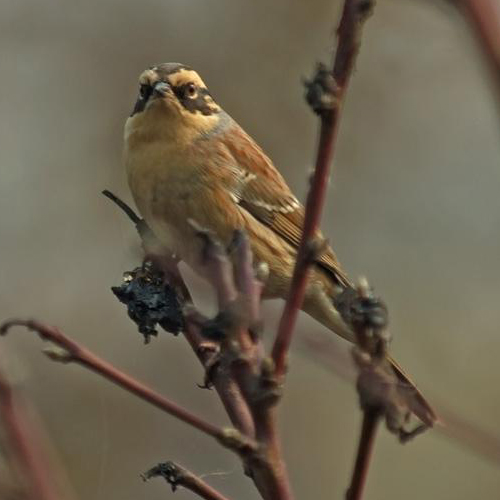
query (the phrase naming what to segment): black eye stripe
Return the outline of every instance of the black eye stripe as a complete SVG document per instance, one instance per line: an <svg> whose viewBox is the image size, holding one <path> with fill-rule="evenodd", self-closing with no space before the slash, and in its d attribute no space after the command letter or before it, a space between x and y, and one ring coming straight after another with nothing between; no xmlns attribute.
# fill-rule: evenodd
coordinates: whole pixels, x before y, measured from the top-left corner
<svg viewBox="0 0 500 500"><path fill-rule="evenodd" d="M184 108L193 113L198 111L207 116L219 112L218 108L214 104L208 89L204 88L197 88L197 94L195 93L196 98L189 95L189 89L193 82L188 83L179 85L173 88L174 93Z"/></svg>
<svg viewBox="0 0 500 500"><path fill-rule="evenodd" d="M194 90L198 90L198 95L202 95L205 96L210 95L206 88L198 88L191 82L179 85L173 88L175 95L180 99L187 97L191 94L191 90L194 86Z"/></svg>
<svg viewBox="0 0 500 500"><path fill-rule="evenodd" d="M207 88L203 87L198 87L193 81L171 87L180 104L188 111L193 114L199 112L206 116L219 113L220 109L212 98ZM146 84L140 84L139 95L130 117L145 110L146 105L153 92L153 86Z"/></svg>
<svg viewBox="0 0 500 500"><path fill-rule="evenodd" d="M141 98L145 100L147 100L150 96L153 90L151 85L147 84L141 84L140 87L139 93Z"/></svg>
<svg viewBox="0 0 500 500"><path fill-rule="evenodd" d="M141 84L139 90L139 96L136 102L133 110L131 116L135 115L137 113L144 111L146 105L152 93L153 89L151 85L147 84Z"/></svg>

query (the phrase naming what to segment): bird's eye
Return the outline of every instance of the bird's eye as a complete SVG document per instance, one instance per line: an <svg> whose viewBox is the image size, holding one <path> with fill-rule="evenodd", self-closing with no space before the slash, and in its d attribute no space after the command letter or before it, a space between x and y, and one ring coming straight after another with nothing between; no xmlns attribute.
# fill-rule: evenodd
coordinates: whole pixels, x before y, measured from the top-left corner
<svg viewBox="0 0 500 500"><path fill-rule="evenodd" d="M141 98L147 100L150 95L152 91L152 89L150 85L146 84L141 84L140 86L139 93Z"/></svg>
<svg viewBox="0 0 500 500"><path fill-rule="evenodd" d="M196 87L194 83L188 83L186 87L186 88L185 92L188 97L194 97L196 93Z"/></svg>

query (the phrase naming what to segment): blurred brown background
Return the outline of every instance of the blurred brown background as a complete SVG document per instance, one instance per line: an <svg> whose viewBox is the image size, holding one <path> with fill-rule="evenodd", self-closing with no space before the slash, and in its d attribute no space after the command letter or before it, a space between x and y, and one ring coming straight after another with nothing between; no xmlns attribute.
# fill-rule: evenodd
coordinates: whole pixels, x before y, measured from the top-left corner
<svg viewBox="0 0 500 500"><path fill-rule="evenodd" d="M31 315L58 325L77 340L213 422L227 422L214 393L196 388L203 375L186 342L163 333L147 348L109 289L140 259L134 227L99 192L106 187L130 201L121 159L122 126L136 98L138 74L147 66L164 61L181 61L199 70L218 101L270 154L300 198L304 199L307 174L312 162L318 123L304 104L301 77L310 75L317 60L328 60L341 0L244 2L235 0L95 0L86 2L1 0L0 10L0 72L2 76L0 132L0 317ZM347 270L354 276L365 273L390 305L394 352L430 398L499 436L499 398L500 168L499 118L486 68L463 20L450 8L419 0L379 0L375 15L367 24L363 47L346 104L332 184L323 225ZM257 499L257 494L242 473L237 459L207 438L78 367L53 364L40 355L40 342L21 331L0 344L21 360L26 373L25 390L39 410L80 499L162 499L173 495L160 480L143 484L138 474L161 460L174 459L198 472L233 499ZM342 499L352 467L360 419L355 391L302 353L298 340L293 351L289 381L281 408L282 436L297 498ZM379 437L368 485L368 499L462 499L497 496L500 486L498 467L432 431L403 447L384 431ZM282 303L266 304L268 335L273 332ZM209 305L209 289L198 286L197 299ZM299 326L329 334L304 317ZM190 493L179 491L176 498L192 498Z"/></svg>

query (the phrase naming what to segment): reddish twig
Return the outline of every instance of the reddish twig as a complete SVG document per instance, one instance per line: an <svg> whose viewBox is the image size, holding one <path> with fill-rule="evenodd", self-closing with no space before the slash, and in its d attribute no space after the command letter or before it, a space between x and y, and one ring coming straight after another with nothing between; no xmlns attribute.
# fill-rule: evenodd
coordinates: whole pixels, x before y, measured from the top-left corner
<svg viewBox="0 0 500 500"><path fill-rule="evenodd" d="M142 220L128 204L115 195L110 191L106 189L102 191L103 195L115 203L128 217L133 223L137 226L142 223Z"/></svg>
<svg viewBox="0 0 500 500"><path fill-rule="evenodd" d="M281 453L280 444L275 417L274 407L279 398L279 392L274 375L274 364L264 357L264 349L261 341L255 331L260 321L260 294L263 286L256 277L253 268L250 244L245 234L239 231L235 232L232 244L234 259L234 267L221 245L208 233L201 228L197 228L198 233L205 241L203 252L204 257L203 262L209 280L217 291L220 310L215 320L207 320L205 324L219 331L221 336L220 366L229 365L231 375L237 383L243 397L250 410L255 428L255 438L260 446L260 452L256 459L246 463L248 471L261 495L266 500L289 500L293 498L284 460Z"/></svg>
<svg viewBox="0 0 500 500"><path fill-rule="evenodd" d="M356 344L351 350L358 370L357 389L363 414L363 421L356 460L350 487L346 496L347 500L361 500L371 459L378 422L384 417L389 431L397 435L402 444L428 428L425 423L408 430L407 426L415 405L414 396L415 390L409 385L401 384L386 351L391 337L386 331L388 319L386 306L379 298L375 297L366 280L362 279L356 289L348 307L350 323L356 335Z"/></svg>
<svg viewBox="0 0 500 500"><path fill-rule="evenodd" d="M60 500L61 496L56 490L54 483L55 478L51 474L47 461L32 430L31 425L23 411L20 402L16 397L15 393L4 374L0 372L0 419L6 432L9 447L18 466L23 480L28 486L30 500Z"/></svg>
<svg viewBox="0 0 500 500"><path fill-rule="evenodd" d="M351 315L351 323L356 336L356 344L353 348L352 353L358 369L357 388L363 413L363 418L356 459L349 489L346 494L346 500L361 500L364 489L373 452L377 427L381 417L385 415L389 426L389 422L395 429L409 414L399 401L397 390L393 389L396 377L386 358L389 337L385 332L387 324L387 312L385 306L379 299L375 298L366 280L362 279L356 289L356 296L350 305Z"/></svg>
<svg viewBox="0 0 500 500"><path fill-rule="evenodd" d="M153 477L163 477L171 486L174 493L179 486L186 488L206 500L229 500L223 495L192 472L185 468L173 462L169 461L164 463L159 464L148 471L143 475L144 481Z"/></svg>
<svg viewBox="0 0 500 500"><path fill-rule="evenodd" d="M473 28L475 32L483 52L491 69L494 78L498 93L500 99L500 5L493 0L455 0L455 2L463 12L466 18Z"/></svg>
<svg viewBox="0 0 500 500"><path fill-rule="evenodd" d="M213 386L217 392L232 424L245 436L253 437L255 433L253 419L249 408L228 368L218 362L220 347L219 343L208 339L202 335L199 326L188 320L183 334L206 371L206 386ZM135 225L142 241L145 253L151 257L158 268L164 272L167 281L175 288L180 300L184 303L191 303L192 299L188 289L178 269L178 261L171 257L166 249L158 254L160 245L144 221L135 213L133 209L110 191L106 190L102 193L116 204L129 218Z"/></svg>
<svg viewBox="0 0 500 500"><path fill-rule="evenodd" d="M366 482L369 466L373 451L377 427L380 421L381 414L378 409L364 411L363 416L363 420L357 455L355 462L354 469L350 486L346 494L346 500L361 500Z"/></svg>
<svg viewBox="0 0 500 500"><path fill-rule="evenodd" d="M220 362L219 358L220 352L220 347L218 343L209 340L203 337L198 326L188 320L184 331L184 335L190 344L206 371L206 377L205 387L213 386L217 392L232 424L244 435L253 438L255 434L254 424L250 409L244 398L238 385L232 376L231 369Z"/></svg>
<svg viewBox="0 0 500 500"><path fill-rule="evenodd" d="M215 438L223 444L234 449L239 447L252 448L257 447L249 440L244 440L234 432L229 432L206 421L157 393L131 376L124 373L66 336L59 330L34 320L16 320L6 321L0 328L0 334L4 335L12 326L23 326L38 333L42 339L50 341L62 350L56 350L50 349L45 351L50 358L62 362L75 362L101 375L117 385L132 393L156 407L206 434Z"/></svg>
<svg viewBox="0 0 500 500"><path fill-rule="evenodd" d="M453 442L464 447L471 452L496 466L500 466L500 437L461 416L443 404L436 404L437 410L440 417L440 423L433 429L441 435L445 436ZM356 377L355 369L347 353L343 351L333 337L319 336L317 332L305 332L301 337L301 347L312 356L315 362L333 375L349 383L353 382Z"/></svg>
<svg viewBox="0 0 500 500"><path fill-rule="evenodd" d="M307 197L303 230L289 293L280 322L272 353L276 366L277 375L282 376L286 369L286 357L291 341L298 313L303 302L308 279L308 272L311 265L311 245L317 233L327 190L330 166L334 155L334 149L341 115L342 103L360 45L361 28L373 5L372 0L346 0L338 30L338 45L331 73L320 67L314 81L309 84L308 100L313 108L321 117L321 126L314 174Z"/></svg>

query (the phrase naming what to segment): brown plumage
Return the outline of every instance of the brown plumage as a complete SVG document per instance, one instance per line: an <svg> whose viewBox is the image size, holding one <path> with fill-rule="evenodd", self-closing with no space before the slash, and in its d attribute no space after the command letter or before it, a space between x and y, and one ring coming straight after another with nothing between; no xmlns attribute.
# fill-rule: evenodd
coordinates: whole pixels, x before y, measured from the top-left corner
<svg viewBox="0 0 500 500"><path fill-rule="evenodd" d="M304 218L304 210L272 162L250 136L219 107L196 72L180 63L166 63L146 70L140 77L140 94L131 116L125 125L125 160L131 190L141 214L163 245L196 270L200 265L200 242L188 220L192 220L214 232L224 245L229 245L236 229L244 229L248 234L256 262L265 262L269 269L263 298L286 297L290 283ZM353 334L332 305L332 298L350 283L329 245L318 258L307 287L303 310L333 331L349 341L353 341ZM395 368L404 382L413 385L396 363Z"/></svg>

